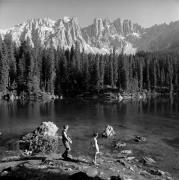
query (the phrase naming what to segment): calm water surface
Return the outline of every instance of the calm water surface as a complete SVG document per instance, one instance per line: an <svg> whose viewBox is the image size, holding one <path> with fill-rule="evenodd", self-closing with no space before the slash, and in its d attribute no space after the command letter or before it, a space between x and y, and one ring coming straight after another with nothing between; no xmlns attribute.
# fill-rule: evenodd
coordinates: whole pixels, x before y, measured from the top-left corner
<svg viewBox="0 0 179 180"><path fill-rule="evenodd" d="M13 149L10 144L13 141L21 135L26 133L34 129L43 121L52 121L61 129L64 124L69 124L70 128L69 133L73 140L73 154L77 155L81 154L88 155L89 151L89 143L92 133L96 131L101 131L105 125L109 124L113 126L115 130L119 133L121 138L125 139L125 137L131 138L137 135L141 135L147 137L147 143L140 145L133 144L129 142L130 146L133 150L134 154L139 155L146 155L154 158L157 162L157 166L172 173L175 177L179 179L179 101L177 96L172 100L165 98L157 98L157 99L144 102L123 102L116 104L104 104L91 102L85 103L77 100L73 101L60 101L44 103L24 103L16 102L12 103L8 102L0 102L0 130L3 134L0 138L0 142L1 156L4 151Z"/></svg>

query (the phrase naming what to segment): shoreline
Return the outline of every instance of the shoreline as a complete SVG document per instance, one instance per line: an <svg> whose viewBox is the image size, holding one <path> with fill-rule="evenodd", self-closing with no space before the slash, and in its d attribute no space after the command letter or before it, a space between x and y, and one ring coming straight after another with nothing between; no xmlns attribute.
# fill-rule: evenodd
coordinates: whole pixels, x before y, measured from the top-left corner
<svg viewBox="0 0 179 180"><path fill-rule="evenodd" d="M2 95L3 94L1 91L0 95L1 95L0 99L0 100L4 100L13 102L17 100L24 101L51 101L56 100L75 99L88 100L95 101L111 103L115 102L128 101L130 100L135 101L144 100L152 98L161 97L170 97L170 98L178 95L179 93L175 92L171 94L172 93L166 92L159 92L153 91L153 92L145 90L136 92L116 91L116 89L112 89L110 92L110 90L98 92L86 92L79 94L71 96L66 96L60 95L60 96L52 94L45 92L31 93L30 95L26 96L15 96L14 94L10 94L8 93L4 95Z"/></svg>
<svg viewBox="0 0 179 180"><path fill-rule="evenodd" d="M62 159L60 154L53 154L46 156L38 156L22 158L15 157L8 157L12 160L4 159L0 164L0 179L23 179L29 180L34 178L37 179L46 179L55 178L55 179L59 178L62 180L74 179L83 180L94 180L98 179L99 180L111 180L115 179L120 180L126 180L130 179L135 180L147 180L151 179L164 180L164 179L169 180L173 179L169 173L160 170L154 167L143 167L139 164L135 163L132 159L123 157L122 156L115 159L108 154L103 155L98 161L98 165L92 165L87 157L80 157L71 159L67 161Z"/></svg>
<svg viewBox="0 0 179 180"><path fill-rule="evenodd" d="M101 143L100 147L103 154L97 159L99 166L91 165L91 157L88 155L74 155L73 159L68 161L64 161L59 153L53 153L46 155L40 153L36 155L32 156L23 156L20 154L9 155L1 159L0 164L0 178L10 177L16 175L17 179L25 177L25 179L30 180L34 176L40 179L60 178L65 177L65 180L71 179L74 176L80 175L78 180L82 180L87 179L91 180L95 179L102 180L113 180L112 178L127 180L129 179L134 180L147 180L151 179L164 180L169 180L176 179L167 172L162 170L158 167L158 163L161 161L160 159L163 155L154 158L150 152L146 153L143 152L143 149L147 148L146 143L151 140L148 136L146 140L139 142L134 141L134 136L128 135L127 137L123 135L118 135L113 138L100 138ZM105 146L110 146L112 150L107 150ZM96 177L94 179L94 173ZM165 145L162 147L165 148Z"/></svg>

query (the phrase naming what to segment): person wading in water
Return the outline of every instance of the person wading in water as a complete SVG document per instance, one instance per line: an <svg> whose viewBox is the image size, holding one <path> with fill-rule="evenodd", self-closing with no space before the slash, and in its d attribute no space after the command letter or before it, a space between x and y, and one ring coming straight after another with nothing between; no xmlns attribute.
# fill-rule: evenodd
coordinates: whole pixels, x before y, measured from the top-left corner
<svg viewBox="0 0 179 180"><path fill-rule="evenodd" d="M71 154L70 156L69 153L71 150L70 144L72 144L72 140L68 137L67 132L69 127L70 126L66 125L64 127L63 125L62 136L62 141L65 148L65 151L62 155L62 156L64 159L71 158Z"/></svg>

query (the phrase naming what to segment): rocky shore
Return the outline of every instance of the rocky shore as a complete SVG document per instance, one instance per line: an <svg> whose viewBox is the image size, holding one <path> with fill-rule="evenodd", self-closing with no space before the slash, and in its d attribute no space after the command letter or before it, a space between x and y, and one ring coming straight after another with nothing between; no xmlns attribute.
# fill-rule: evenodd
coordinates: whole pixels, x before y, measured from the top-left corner
<svg viewBox="0 0 179 180"><path fill-rule="evenodd" d="M133 101L146 100L148 98L160 96L162 95L161 93L145 91L145 90L141 92L131 92L119 91L114 90L110 91L97 93L92 93L88 92L78 95L77 97L83 100L93 100L102 102L107 103L115 103L125 101Z"/></svg>
<svg viewBox="0 0 179 180"><path fill-rule="evenodd" d="M40 179L46 180L50 179L71 180L75 179L82 180L150 180L173 180L172 176L167 172L160 170L157 166L157 160L154 160L152 157L145 155L138 157L136 155L133 151L128 144L128 141L122 140L115 132L112 126L107 126L102 133L100 138L111 146L113 152L105 151L104 146L101 150L102 154L100 156L97 160L98 165L93 165L91 161L91 157L81 155L77 157L73 157L69 159L64 160L58 152L53 152L53 148L51 152L46 152L46 145L51 147L54 144L42 144L43 140L51 142L52 137L56 137L58 129L52 122L44 122L31 133L24 136L19 140L23 140L25 145L32 144L32 146L24 146L20 147L20 153L16 155L3 157L0 161L0 179L4 180L8 179L29 180L35 179L42 180ZM129 140L140 145L147 142L147 138L139 136L134 137ZM39 148L39 143L41 143L41 147L45 148ZM51 137L49 140L47 137Z"/></svg>
<svg viewBox="0 0 179 180"><path fill-rule="evenodd" d="M63 180L73 179L84 180L130 180L163 180L173 180L169 173L156 169L153 167L148 167L136 162L135 158L131 157L127 157L123 155L114 159L110 154L103 154L99 160L97 165L92 165L90 161L87 157L81 157L70 159L66 161L62 159L60 154L51 154L47 156L43 156L37 155L39 156L21 157L8 157L1 160L0 167L0 179L4 180L7 179L23 179L21 180L41 179L45 180L53 178Z"/></svg>

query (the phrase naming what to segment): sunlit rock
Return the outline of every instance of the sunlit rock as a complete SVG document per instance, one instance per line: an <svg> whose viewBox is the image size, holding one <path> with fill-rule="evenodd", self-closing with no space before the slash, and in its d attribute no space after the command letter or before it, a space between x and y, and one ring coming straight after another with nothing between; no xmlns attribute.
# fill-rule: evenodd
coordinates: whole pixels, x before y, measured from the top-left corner
<svg viewBox="0 0 179 180"><path fill-rule="evenodd" d="M58 129L58 128L54 123L49 121L50 122L42 122L40 126L35 130L38 132L40 132L43 136L47 136L45 135L50 136L56 136Z"/></svg>
<svg viewBox="0 0 179 180"><path fill-rule="evenodd" d="M103 133L102 134L103 137L111 137L116 134L115 133L115 132L112 126L108 125L107 125Z"/></svg>
<svg viewBox="0 0 179 180"><path fill-rule="evenodd" d="M21 138L19 141L19 146L20 150L23 150L24 152L23 154L31 155L31 154L43 152L41 153L47 153L54 152L57 150L58 146L58 141L59 137L57 133L58 129L58 127L52 122L42 122L40 126L35 129L32 133L29 133Z"/></svg>

